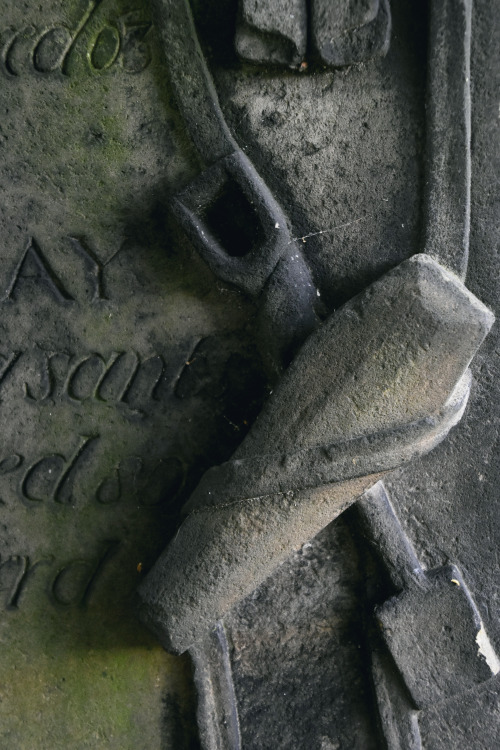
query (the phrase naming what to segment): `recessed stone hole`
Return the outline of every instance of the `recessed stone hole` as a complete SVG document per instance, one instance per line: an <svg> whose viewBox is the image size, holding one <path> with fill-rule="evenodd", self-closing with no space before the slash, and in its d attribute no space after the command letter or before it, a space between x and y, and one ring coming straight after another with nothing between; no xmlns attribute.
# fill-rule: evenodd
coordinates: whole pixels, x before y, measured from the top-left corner
<svg viewBox="0 0 500 750"><path fill-rule="evenodd" d="M232 257L243 257L258 247L264 241L264 233L256 210L242 191L239 185L230 178L224 185L212 204L206 210L205 219L210 230L227 254Z"/></svg>

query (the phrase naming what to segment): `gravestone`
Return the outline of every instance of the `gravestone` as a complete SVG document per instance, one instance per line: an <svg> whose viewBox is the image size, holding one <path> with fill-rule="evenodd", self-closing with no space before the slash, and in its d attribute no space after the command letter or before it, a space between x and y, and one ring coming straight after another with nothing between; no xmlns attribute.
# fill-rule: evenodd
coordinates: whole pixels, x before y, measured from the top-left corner
<svg viewBox="0 0 500 750"><path fill-rule="evenodd" d="M497 745L500 722L498 678L413 715L397 676L373 689L385 653L372 629L372 613L395 589L364 539L355 509L296 547L273 573L226 615L218 630L182 657L167 653L136 617L135 592L169 540L178 538L180 511L208 469L228 461L247 433L275 385L266 363L258 298L218 274L172 208L172 196L186 196L206 163L176 95L176 75L149 0L49 0L45 3L3 1L0 46L1 251L0 438L0 634L0 746L20 748L137 748L171 750L200 746L254 749L411 747L388 733L406 710L412 748L485 750ZM399 264L425 249L430 216L426 142L444 114L427 112L430 9L408 1L345 3L327 29L321 22L329 4L296 2L300 19L314 5L308 27L286 29L301 49L290 58L260 34L281 28L275 18L268 27L236 0L191 0L196 29L229 132L268 187L313 278L317 314L322 319ZM406 535L426 569L458 563L495 650L500 651L497 591L497 360L495 327L472 367L474 381L464 421L439 448L384 479ZM472 229L467 287L493 310L497 303L498 123L499 21L491 4L478 0L472 16ZM247 227L238 203L228 203L215 219L231 212ZM353 30L343 15L362 12ZM402 709L390 690L403 693Z"/></svg>

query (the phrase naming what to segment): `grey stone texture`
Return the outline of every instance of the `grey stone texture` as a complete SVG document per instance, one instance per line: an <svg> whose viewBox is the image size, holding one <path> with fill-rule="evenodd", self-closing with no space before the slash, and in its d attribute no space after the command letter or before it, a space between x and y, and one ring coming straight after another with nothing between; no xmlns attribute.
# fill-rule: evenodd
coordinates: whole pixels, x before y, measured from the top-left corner
<svg viewBox="0 0 500 750"><path fill-rule="evenodd" d="M236 49L241 58L250 62L279 63L292 66L300 64L305 57L307 46L307 33L308 25L306 0L240 0L240 17L236 32L235 41Z"/></svg>
<svg viewBox="0 0 500 750"><path fill-rule="evenodd" d="M466 208L463 141L467 123L450 115L457 102L444 90L434 121L427 118L428 3L392 2L392 40L386 55L341 69L329 68L309 49L303 71L241 63L234 48L239 9L236 0L191 0L201 45L185 46L186 35L163 42L147 0L3 2L0 32L2 298L0 380L1 616L0 747L60 750L154 748L182 750L198 746L194 684L196 679L202 730L213 707L220 735L248 750L378 748L389 742L406 750L487 750L500 744L499 678L416 713L373 625L373 610L398 592L386 568L372 554L354 509L293 551L274 573L224 617L225 638L199 644L194 679L189 658L167 655L134 617L132 593L178 528L180 510L209 468L229 462L271 390L257 349L270 318L258 323L258 299L215 275L171 212L172 201L210 166L241 148L280 207L310 275L321 320L414 253L429 253L464 274L463 223L456 241L431 246L424 237L429 155L426 133L444 119L458 146L443 167ZM387 490L420 563L428 570L456 562L496 651L500 649L498 585L498 332L496 324L471 366L473 379L464 419L433 452L386 477ZM497 1L476 0L472 12L472 113L470 258L466 286L493 311L498 307L498 175L500 168L498 113L500 15ZM203 83L184 106L175 96L177 70L190 71L198 65ZM208 702L201 665L219 686L220 704ZM463 27L469 5L462 3L446 27L452 36ZM201 121L203 97L212 114L204 127L186 127L186 117ZM285 347L270 353L271 336L262 353L277 361ZM205 59L215 82L206 97ZM286 262L279 293L291 286ZM270 307L280 311L279 294L270 291ZM461 82L465 67L458 65L453 80ZM232 678L221 682L220 663ZM439 218L432 241L445 226Z"/></svg>
<svg viewBox="0 0 500 750"><path fill-rule="evenodd" d="M376 615L391 653L402 674L416 707L420 709L432 707L452 696L472 689L491 678L500 671L498 659L491 669L481 652L478 636L482 628L480 617L462 576L456 566L449 565L430 572L415 585L378 608Z"/></svg>
<svg viewBox="0 0 500 750"><path fill-rule="evenodd" d="M462 278L466 276L469 248L470 220L471 160L470 152L471 132L470 81L471 77L470 58L472 7L470 0L462 0L457 3L433 2L430 7L430 20L429 24L426 111L426 158L428 165L424 193L423 216L424 251L437 258Z"/></svg>
<svg viewBox="0 0 500 750"><path fill-rule="evenodd" d="M363 521L366 539L380 558L399 594L376 608L375 619L395 665L399 670L414 706L419 709L427 708L458 694L474 689L500 672L500 663L488 638L478 610L458 568L450 564L427 572L423 570L394 510L383 483L379 482L357 502L356 508Z"/></svg>
<svg viewBox="0 0 500 750"><path fill-rule="evenodd" d="M388 0L380 0L380 2L338 2L340 12L335 13L329 0L315 0L312 5L312 17L311 21L313 44L322 62L332 66L346 66L366 61L386 54L389 48L392 24L390 6Z"/></svg>
<svg viewBox="0 0 500 750"><path fill-rule="evenodd" d="M256 142L250 155L285 207L294 205L293 218L300 223L295 235L307 237L304 249L319 279L320 258L329 253L330 286L320 286L323 300L340 302L363 284L359 269L374 263L373 247L389 259L397 232L408 232L398 247L423 248L417 232L411 235L412 195L421 194L419 179L408 164L397 168L394 161L411 152L412 144L423 159L423 41L423 13L393 6L394 32L388 58L376 69L381 78L397 63L390 99L371 107L366 123L373 127L379 115L385 119L384 134L403 133L400 143L391 145L390 157L373 165L373 182L366 179L366 170L388 142L370 138L370 131L364 130L365 139L355 140L364 119L349 120L350 146L344 150L323 145L331 142L323 127L321 106L314 110L314 139L310 125L311 110L300 118L300 92L305 80L267 81L264 95L255 76L252 100L243 101L243 78L229 75L222 62L215 66L219 95L227 91L229 104L223 106L240 142ZM236 697L239 702L243 746L252 747L300 746L305 736L319 747L380 747L385 741L373 726L365 726L359 718L365 716L344 685L341 692L345 699L330 700L327 712L320 698L337 682L339 670L350 675L345 659L354 664L348 636L339 643L333 658L315 629L324 627L322 615L309 606L315 594L339 612L346 601L330 575L330 588L322 588L317 565L307 566L305 547L226 619L233 656ZM430 568L458 559L493 642L499 650L494 604L480 592L487 590L495 602L494 546L495 526L492 521L495 493L493 485L486 485L490 502L483 504L485 473L481 453L495 432L494 407L494 369L487 363L493 349L490 341L473 367L476 378L481 371L490 373L488 385L474 383L467 418L448 443L389 483L392 498L421 560ZM489 254L496 243L496 142L494 136L497 115L493 84L499 65L496 42L499 32L489 4L477 3L473 14L472 99L473 126L472 173L472 234L469 282L480 298L495 307L494 258ZM420 732L410 720L407 732L397 730L390 741L404 747L449 748L459 747L488 748L498 742L498 707L496 679L481 688L419 714ZM384 194L396 178L401 177L399 190L390 197L392 225L382 241L371 234L374 222L359 221L367 204L365 192L370 185L384 186ZM349 70L351 87L342 100L343 75L336 74L329 83L339 102L353 101L355 89L364 104L372 91L389 90L368 79L375 69ZM357 597L367 590L369 612L392 591L382 570L375 573L371 563L363 579L359 560L350 587L358 574ZM357 611L346 630L366 659L357 674L365 674L370 655L379 653L366 641L362 616ZM417 133L416 141L398 116L398 92L409 95L402 107ZM305 675L315 653L315 696L307 677L298 684L291 675ZM331 236L324 230L336 226L327 213L332 206L346 218ZM335 546L338 575L349 568L349 556L342 557ZM383 203L375 192L369 204L378 206L377 221L383 226ZM318 173L324 175L323 192L331 198L320 203ZM345 106L335 121L337 129L350 117ZM494 475L493 451L487 459L490 475ZM318 103L323 101L324 88L314 88ZM289 658L296 671L279 669ZM289 150L280 150L280 142L288 136ZM314 204L316 224L305 206ZM448 479L448 459L452 461L453 480ZM253 619L259 611L259 625L252 631ZM398 200L405 202L396 222ZM342 196L336 196L335 185L342 184ZM358 161L364 176L356 180ZM470 579L471 563L478 572ZM389 172L381 165L390 163L394 168ZM479 520L486 511L486 528ZM412 41L403 48L403 37ZM275 637L278 620L281 636ZM365 86L357 89L363 75ZM286 182L285 171L294 176ZM394 718L385 722L395 728ZM244 614L251 606L252 618ZM359 202L350 204L354 193ZM464 258L458 248L455 257Z"/></svg>
<svg viewBox="0 0 500 750"><path fill-rule="evenodd" d="M185 727L187 736L196 734L189 662L170 658L138 622L131 604L132 593L175 525L182 489L202 455L209 466L227 458L235 447L235 430L222 416L239 421L236 392L245 391L245 418L251 419L247 391L260 381L248 337L231 333L245 325L253 303L217 288L208 270L172 226L165 210L170 194L195 176L197 164L171 100L167 75L147 2L51 2L2 2L0 32L1 170L0 408L2 427L0 442L0 642L0 748L81 750L91 748L181 747L175 738ZM195 348L202 354L205 339L212 339L210 367L220 388L200 398L185 378Z"/></svg>
<svg viewBox="0 0 500 750"><path fill-rule="evenodd" d="M412 458L436 445L434 418L446 405L493 321L493 316L456 278L427 256L417 255L380 279L326 320L307 341L289 367L219 482L206 476L188 517L140 589L142 617L174 652L183 652L200 638L241 599L252 592L291 551L309 540L375 481L381 473L409 459L399 433L387 452L371 444L349 446L349 440L394 431L425 420L425 428L411 446ZM325 450L340 443L348 443L348 462L335 474L335 452L333 458L334 476L319 472L310 457L299 459L299 471L294 466L295 452L310 448ZM445 436L453 422L445 419L438 427L438 442ZM256 466L245 467L245 459L257 457ZM372 466L362 460L373 453Z"/></svg>

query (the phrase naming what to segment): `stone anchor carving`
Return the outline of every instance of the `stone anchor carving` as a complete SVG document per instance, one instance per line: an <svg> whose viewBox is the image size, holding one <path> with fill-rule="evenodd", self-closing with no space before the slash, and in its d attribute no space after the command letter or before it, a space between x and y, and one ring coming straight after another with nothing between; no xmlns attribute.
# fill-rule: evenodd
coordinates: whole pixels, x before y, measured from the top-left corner
<svg viewBox="0 0 500 750"><path fill-rule="evenodd" d="M309 333L309 337L281 379L259 419L230 462L207 472L186 505L187 519L140 589L143 617L169 649L180 653L202 639L239 599L251 592L276 566L394 468L425 453L442 441L464 413L470 386L469 363L493 322L493 316L448 268L463 274L468 224L467 117L450 122L458 153L464 145L464 168L438 137L436 146L449 156L432 155L440 170L430 176L427 210L427 246L434 257L446 258L446 268L427 254L417 255L400 265L326 320L315 332L314 289L308 269L287 230L285 217L246 157L240 152L225 123L197 41L187 3L181 0L157 0L157 20L172 78L187 125L208 169L174 201L174 210L203 257L219 276L259 298L262 306L263 351L276 374ZM450 668L460 673L459 685L442 680L441 689L464 690L491 676L498 668L474 604L459 572L451 568L426 578L403 543L407 558L393 558L403 566L414 565L405 583L416 580L425 586L379 612L384 625L401 623L429 597L446 595L461 614L463 654L454 663L445 647L440 663L442 676ZM242 258L223 247L209 223L210 208L226 186L236 187L251 205L265 237ZM388 633L386 640L417 706L426 705L437 697L423 690L419 674L402 655L408 642L408 633L395 638ZM442 183L458 178L460 200L443 207ZM446 66L447 45L437 45L432 103L440 73ZM373 512L365 515L373 533L377 532L377 499L383 491L378 484L369 502ZM434 135L436 111L442 103L430 111L430 136ZM395 528L384 528L390 554ZM382 512L390 527L392 510L388 504ZM448 8L446 1L436 3L437 12ZM451 32L462 33L459 18ZM457 86L446 89L453 99Z"/></svg>

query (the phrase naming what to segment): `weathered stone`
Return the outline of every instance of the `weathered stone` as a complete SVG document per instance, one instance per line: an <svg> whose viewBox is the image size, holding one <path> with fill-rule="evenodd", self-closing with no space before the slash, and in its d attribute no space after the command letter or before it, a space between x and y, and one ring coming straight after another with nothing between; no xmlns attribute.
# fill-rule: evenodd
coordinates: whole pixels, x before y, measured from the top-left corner
<svg viewBox="0 0 500 750"><path fill-rule="evenodd" d="M208 166L241 148L285 214L293 252L300 246L322 317L401 261L422 249L462 276L465 272L468 158L466 44L469 5L432 2L435 33L428 37L422 4L404 1L391 4L394 29L389 56L340 71L327 70L309 52L301 73L238 64L234 53L237 1L191 0L203 46L199 47L186 12L169 16L169 33L159 44L147 1L15 3L3 2L0 47L2 119L0 133L2 205L0 211L4 288L0 369L2 432L0 460L2 637L0 745L33 748L144 747L187 748L193 741L188 662L163 654L130 616L128 597L176 527L178 509L207 467L226 462L258 411L264 387L262 367L251 342L254 331L270 360L280 361L287 343L271 351L290 309L290 264L286 256L269 290L270 310L260 324L253 317L257 301L214 277L168 214L167 206L198 174L197 156ZM231 670L244 750L355 747L372 750L386 742L435 750L489 750L499 744L499 681L419 712L421 741L415 733L415 714L398 724L407 707L404 685L389 680L383 645L366 633L372 608L394 593L383 569L361 564L366 542L355 549L345 519L303 546L225 618L228 652L208 651ZM422 562L429 568L457 561L496 649L500 646L497 588L498 389L497 340L491 337L473 365L474 379L465 421L435 453L387 479L399 517ZM472 238L468 285L493 308L498 302L498 26L497 4L476 0L473 19ZM378 736L368 665L379 661L376 694L385 734ZM287 458L289 470L299 477L301 461L313 459L318 477L328 469L313 452ZM456 54L461 44L463 56L450 68L424 50ZM176 111L172 92L181 86L190 92L179 105L184 124ZM432 174L452 184L443 192L428 181ZM125 392L138 356L141 363L132 389ZM194 60L200 64L201 78L189 80ZM370 6L364 2L335 5L349 10ZM210 66L216 85L207 86L206 67ZM424 166L424 132L431 148ZM214 115L204 121L202 100ZM199 670L200 696L207 681ZM445 74L453 90L439 84Z"/></svg>
<svg viewBox="0 0 500 750"><path fill-rule="evenodd" d="M386 54L389 48L391 31L391 14L388 0L380 0L380 3L360 3L345 2L339 3L343 12L335 13L329 0L315 0L312 5L312 28L313 44L321 59L326 64L339 67L361 62Z"/></svg>
<svg viewBox="0 0 500 750"><path fill-rule="evenodd" d="M0 626L1 654L0 747L61 749L159 747L172 719L169 706L189 723L189 665L167 656L138 623L130 603L131 594L175 527L176 510L187 474L214 447L225 460L235 446L234 430L221 416L248 369L247 336L239 334L236 348L225 336L245 322L253 306L215 289L210 273L169 222L164 209L170 195L196 174L196 163L180 129L148 3L111 0L99 3L51 0L45 4L2 2L0 33L1 121L0 132L1 331L0 372L2 433L0 440ZM226 372L226 386L215 396L179 398L174 391L201 340L209 338L213 352L209 378L216 381ZM200 421L201 403L210 415ZM182 430L183 446L174 437Z"/></svg>
<svg viewBox="0 0 500 750"><path fill-rule="evenodd" d="M471 156L470 56L472 3L468 0L453 3L448 0L433 0L431 7L427 96L427 116L426 149L427 171L423 209L424 244L425 252L435 257L461 277L465 278L468 260L470 224Z"/></svg>
<svg viewBox="0 0 500 750"><path fill-rule="evenodd" d="M399 232L406 235L397 246L400 253L411 246L416 253L423 245L411 230L413 174L409 163L400 170L396 163L404 149L411 149L413 131L406 131L403 150L393 141L386 158L368 166L366 159L376 158L389 143L383 139L373 140L368 151L363 145L373 134L374 123L385 120L381 130L388 138L399 129L393 113L403 86L407 94L407 122L418 128L421 116L419 86L427 62L413 52L426 44L421 33L422 7L393 4L395 30L389 57L360 74L336 75L329 90L335 91L338 109L328 109L323 80L316 78L317 108L312 103L301 121L299 106L309 82L266 78L266 95L262 94L261 81L230 75L217 65L217 83L231 103L225 108L238 139L259 144L249 152L268 181L275 173L274 192L301 209L292 215L303 222L296 234L309 235L305 249L319 279L330 279L328 291L321 286L322 298L331 303L348 295L348 279L361 281L360 267L376 261L369 248L376 248L386 260L395 250L391 244ZM342 608L334 581L352 566L351 552L332 544L321 553L324 566L333 549L337 562L330 574L333 592L323 586L321 561L309 572L305 553L297 553L261 587L262 591L238 607L228 632L233 644L232 663L245 748L301 747L316 741L319 747L380 747L389 741L406 750L417 738L404 734L379 736L374 726L363 725L348 688L355 675L364 674L370 653L358 620L343 629L333 614ZM442 564L449 558L466 562L468 580L489 631L498 645L494 540L497 533L494 513L497 466L494 449L496 429L494 344L491 338L473 368L476 380L465 422L437 452L389 480L405 529L428 567ZM475 6L473 88L473 239L469 282L479 296L495 306L497 281L496 255L498 202L495 173L497 158L495 81L498 69L498 24L492 21L492 6L479 1ZM498 679L483 688L420 713L423 748L488 748L498 743ZM336 145L322 132L328 121L338 128L354 102L366 102L377 91L369 118L350 119L350 149ZM373 221L354 223L369 202L381 220L386 195L397 176L402 178L399 192L389 197L386 206L393 225L383 240L373 238ZM371 581L373 602L383 600L389 593L381 570ZM308 605L318 595L331 607L330 618L324 618ZM342 634L329 652L322 637L326 628L333 639ZM447 247L459 264L463 259L463 246ZM350 648L363 657L356 673ZM249 85L256 102L249 104L243 93ZM320 231L339 224L342 228L331 235ZM366 202L374 178L379 190ZM385 717L394 713L386 694ZM361 572L356 595L361 596L364 589ZM316 138L309 136L313 110ZM335 204L337 223L330 218L329 208ZM355 170L362 153L364 174ZM461 178L455 187L463 194L464 183ZM437 248L444 262L446 245ZM339 686L340 673L351 676ZM280 149L283 141L295 147ZM294 679L298 673L306 677L300 682ZM322 112L333 114L323 122Z"/></svg>
<svg viewBox="0 0 500 750"><path fill-rule="evenodd" d="M240 16L235 39L236 49L241 58L253 62L274 64L299 65L304 58L307 46L307 9L306 0L240 0Z"/></svg>
<svg viewBox="0 0 500 750"><path fill-rule="evenodd" d="M374 466L343 475L307 481L312 461L300 462L299 478L287 470L289 485L279 484L279 472L273 469L261 487L258 478L264 468L258 463L254 474L245 470L245 458L255 456L270 464L284 462L288 453L311 447L318 448L411 425L434 416L444 407L493 321L491 313L465 289L458 279L426 256L414 256L333 315L306 342L232 460L233 476L223 478L226 490L221 491L206 478L199 502L190 503L191 513L140 589L143 617L153 627L167 647L182 653L238 601L252 591L293 549L306 542L374 482L376 473L386 471L406 460L395 439L396 459L390 451L378 453ZM415 440L413 455L427 452L433 445L431 420L419 441ZM453 424L445 419L439 433L442 438ZM213 492L217 500L203 502ZM349 459L355 466L360 452Z"/></svg>
<svg viewBox="0 0 500 750"><path fill-rule="evenodd" d="M376 553L381 559L395 587L402 592L377 608L376 617L391 655L403 678L413 702L418 709L425 708L458 694L471 690L500 672L500 663L487 635L478 610L458 568L452 564L425 573L402 527L381 481L357 503L357 509L363 519L365 532Z"/></svg>
<svg viewBox="0 0 500 750"><path fill-rule="evenodd" d="M430 707L460 692L464 692L489 679L500 671L500 664L489 643L477 609L458 569L453 564L429 573L413 586L378 609L377 614L385 639L415 703L419 709ZM486 648L482 641L483 636L486 642Z"/></svg>
<svg viewBox="0 0 500 750"><path fill-rule="evenodd" d="M198 693L198 707L197 716L201 742L204 747L231 750L240 746L241 740L238 711L235 699L227 638L222 622L214 630L207 633L205 637L190 653L195 667L194 678Z"/></svg>

